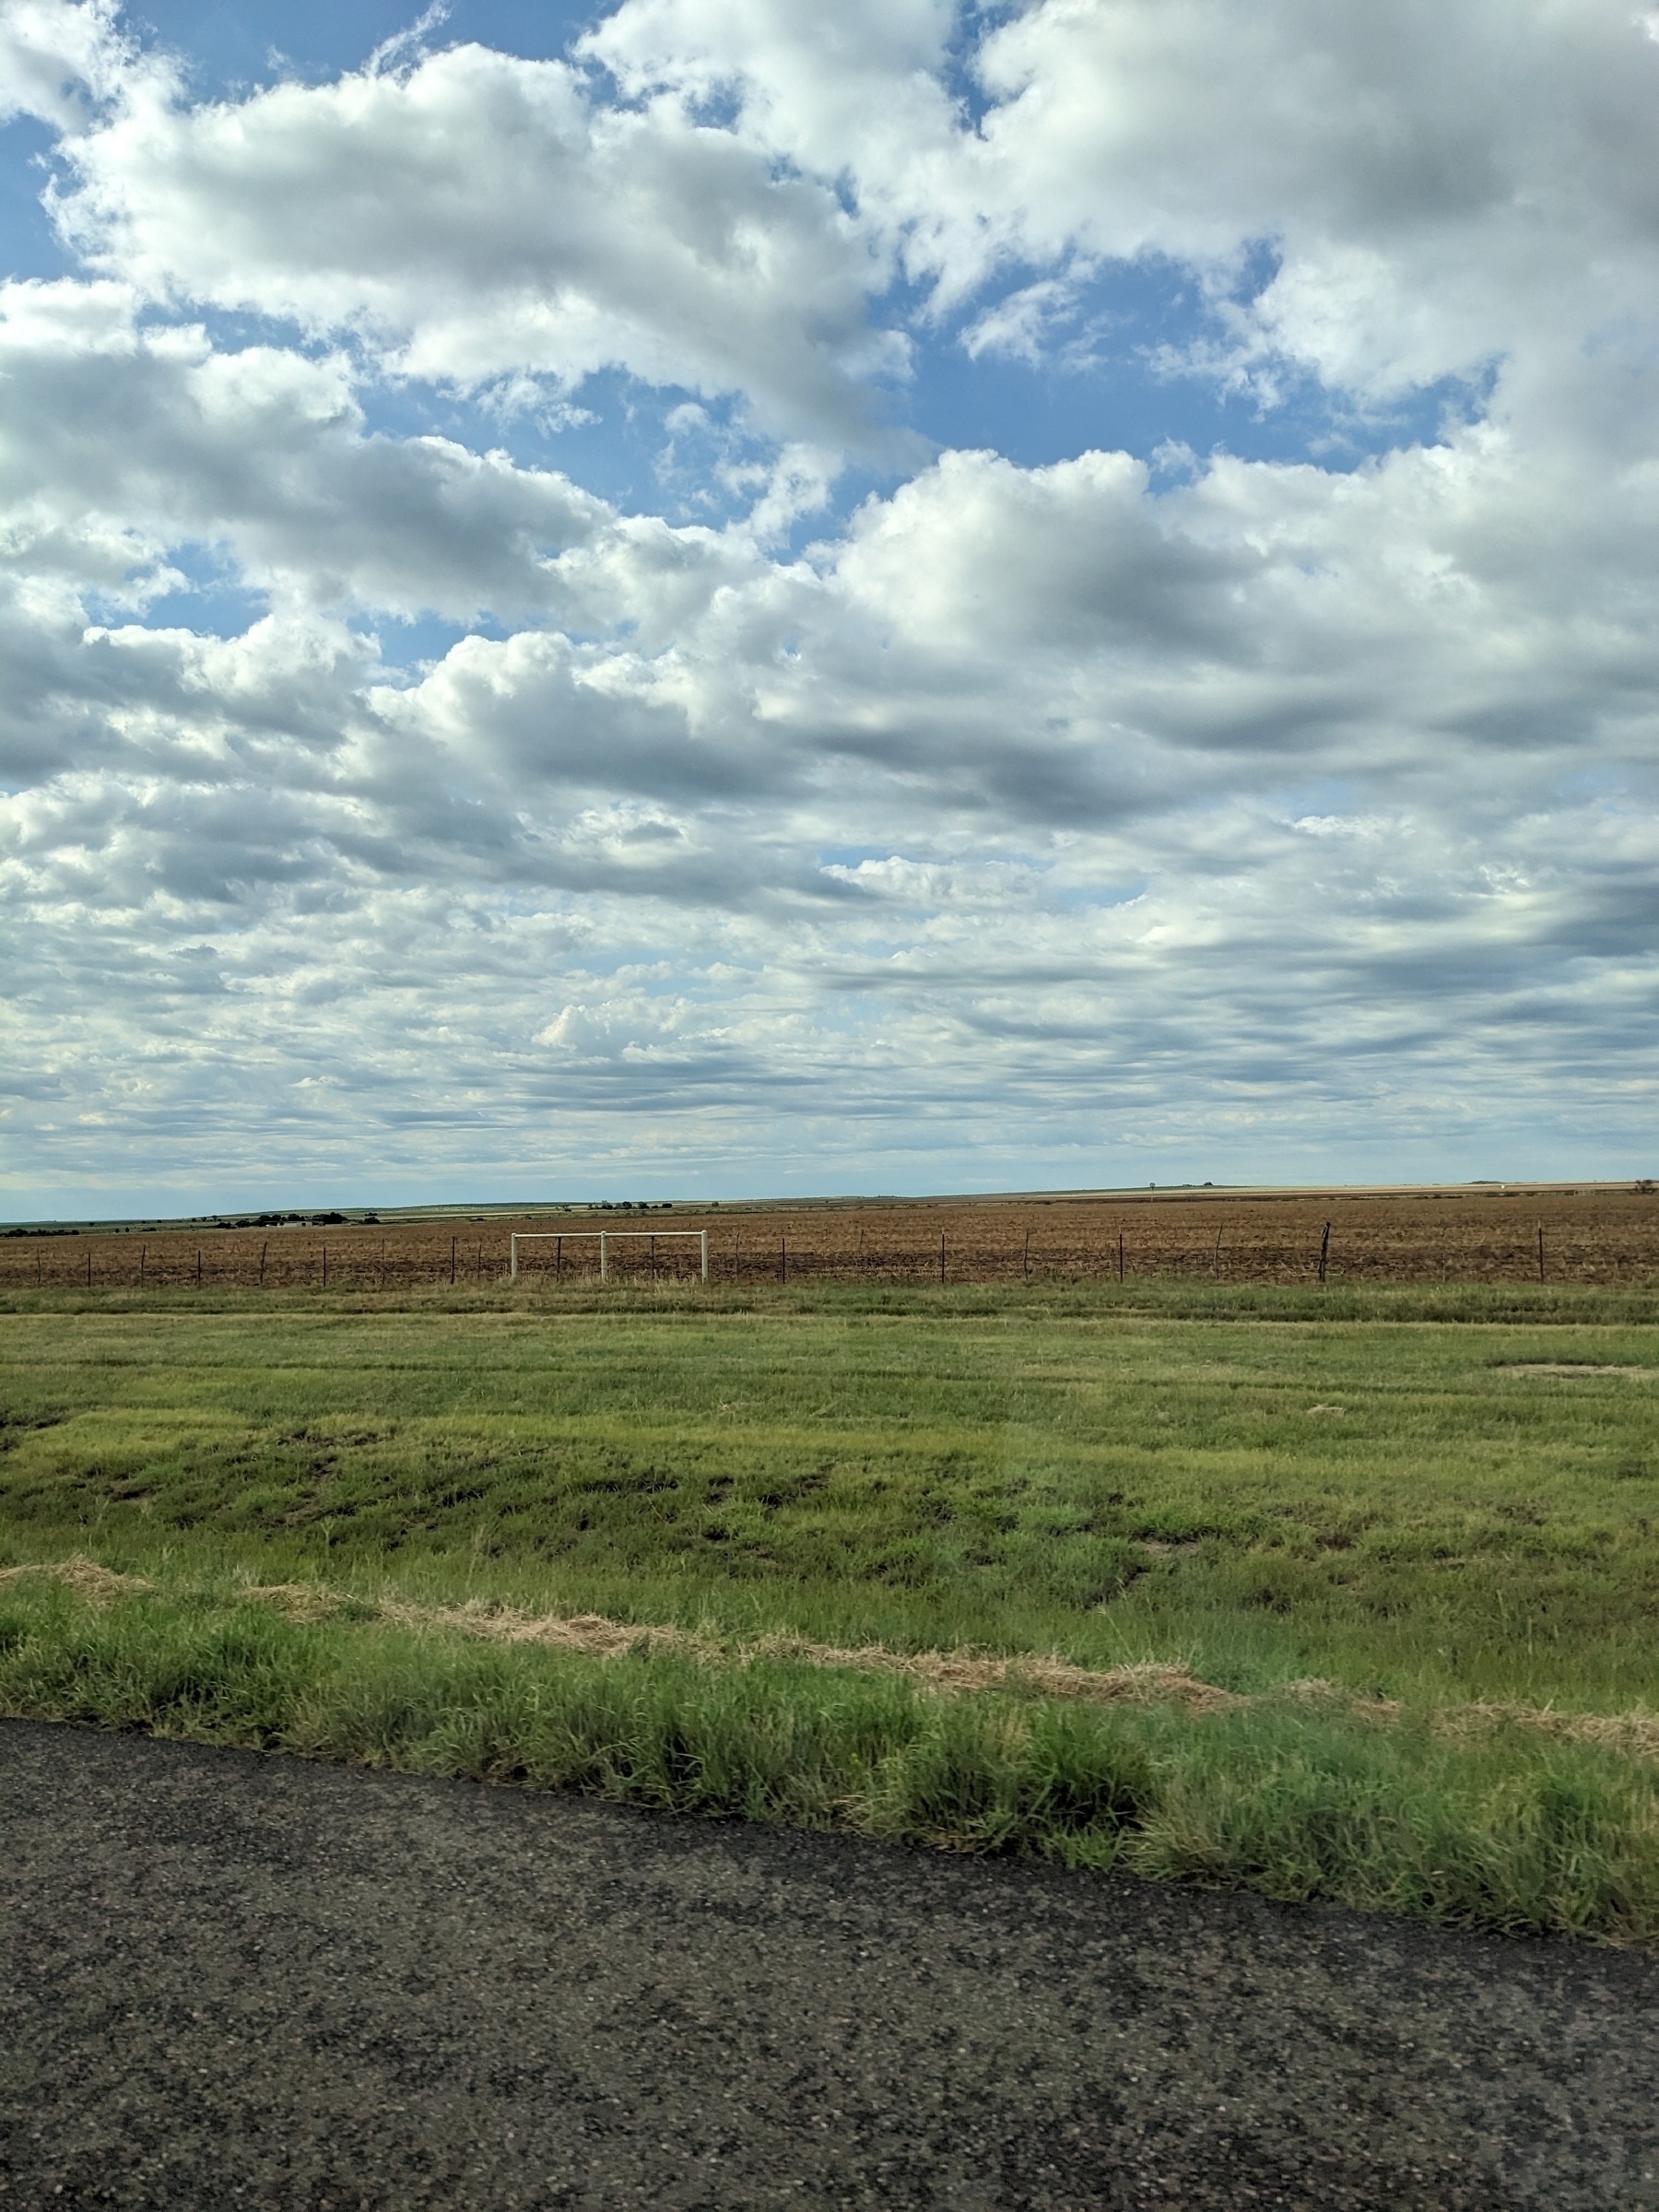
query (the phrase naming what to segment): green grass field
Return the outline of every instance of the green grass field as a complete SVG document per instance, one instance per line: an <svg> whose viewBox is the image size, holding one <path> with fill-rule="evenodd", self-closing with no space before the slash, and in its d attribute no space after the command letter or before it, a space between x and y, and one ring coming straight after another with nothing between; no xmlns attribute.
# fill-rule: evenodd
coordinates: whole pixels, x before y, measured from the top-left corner
<svg viewBox="0 0 1659 2212"><path fill-rule="evenodd" d="M11 1296L0 1308L0 1566L29 1567L82 1555L143 1583L101 1602L42 1575L11 1574L0 1587L0 1702L6 1710L592 1789L652 1802L1332 1896L1465 1921L1645 1938L1659 1931L1659 1794L1641 1725L1659 1676L1659 1298L1643 1293L1182 1291L1054 1291L490 1294L418 1300ZM780 1636L848 1647L1057 1655L1089 1670L1173 1665L1238 1700L1210 1712L1154 1700L1095 1707L1010 1687L966 1695L789 1657ZM468 1604L700 1630L703 1653L646 1646L607 1661L486 1639L409 1613ZM313 1584L346 1603L313 1619L245 1594L270 1583ZM1561 1725L1571 1716L1638 1716L1623 1736Z"/></svg>

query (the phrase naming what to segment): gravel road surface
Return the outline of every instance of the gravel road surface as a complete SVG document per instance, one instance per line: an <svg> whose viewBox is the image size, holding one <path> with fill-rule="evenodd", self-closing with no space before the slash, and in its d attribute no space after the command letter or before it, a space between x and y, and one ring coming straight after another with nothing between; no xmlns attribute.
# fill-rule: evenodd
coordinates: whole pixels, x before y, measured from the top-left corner
<svg viewBox="0 0 1659 2212"><path fill-rule="evenodd" d="M1366 1916L632 1813L586 1802L0 1722L0 1872L6 1960L0 1999L0 2206L208 2208L483 2208L1013 2207L1319 2207L1321 2212L1610 2212L1659 2205L1659 1960L1584 1947L1447 1936Z"/></svg>

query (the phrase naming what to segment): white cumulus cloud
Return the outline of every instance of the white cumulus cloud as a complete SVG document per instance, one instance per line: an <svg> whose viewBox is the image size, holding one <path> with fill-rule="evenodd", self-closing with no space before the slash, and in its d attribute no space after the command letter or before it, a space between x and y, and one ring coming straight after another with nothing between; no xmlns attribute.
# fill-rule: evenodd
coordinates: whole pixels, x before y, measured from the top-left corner
<svg viewBox="0 0 1659 2212"><path fill-rule="evenodd" d="M198 98L187 71L99 0L0 0L0 108L50 126L63 275L0 282L0 909L6 915L4 1169L14 1206L197 1180L253 1198L276 1175L313 1187L941 1182L1650 1168L1659 912L1659 357L1653 320L1658 48L1636 16L1593 0L1336 12L1298 0L1042 0L1009 17L917 0L824 10L783 0L626 0L554 62L422 35L347 74ZM1065 352L1067 318L1112 264L1177 271L1199 310L1175 339L1148 324L1115 358L1253 394L1265 418L1299 376L1354 424L1460 379L1441 425L1347 453L1115 452L1081 437L1032 459L1030 423L1006 411L970 445L898 437L895 394L1017 372L1041 396L1119 370ZM652 491L618 491L619 420L661 403Z"/></svg>

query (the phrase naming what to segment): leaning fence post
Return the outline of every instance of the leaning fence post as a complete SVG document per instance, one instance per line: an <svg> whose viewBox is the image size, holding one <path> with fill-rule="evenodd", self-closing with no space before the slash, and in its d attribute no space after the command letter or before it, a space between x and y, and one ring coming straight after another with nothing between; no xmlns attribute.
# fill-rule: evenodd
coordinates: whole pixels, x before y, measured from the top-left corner
<svg viewBox="0 0 1659 2212"><path fill-rule="evenodd" d="M1318 1279L1321 1284L1325 1283L1331 1229L1331 1225L1329 1221L1324 1224L1322 1235L1318 1265Z"/></svg>

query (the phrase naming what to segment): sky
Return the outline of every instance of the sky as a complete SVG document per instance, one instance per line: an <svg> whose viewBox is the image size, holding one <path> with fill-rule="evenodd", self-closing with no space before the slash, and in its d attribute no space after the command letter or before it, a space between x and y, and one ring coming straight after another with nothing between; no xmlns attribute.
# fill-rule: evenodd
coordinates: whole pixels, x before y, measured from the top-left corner
<svg viewBox="0 0 1659 2212"><path fill-rule="evenodd" d="M1659 11L1605 0L625 0L611 8L473 0L420 12L382 0L0 0L0 1216L16 1220L301 1204L1628 1176L1654 1172L1659 989Z"/></svg>

